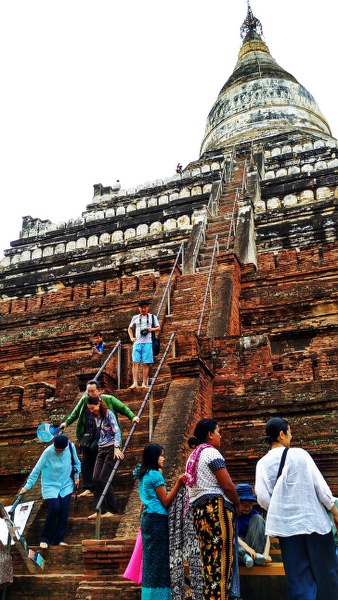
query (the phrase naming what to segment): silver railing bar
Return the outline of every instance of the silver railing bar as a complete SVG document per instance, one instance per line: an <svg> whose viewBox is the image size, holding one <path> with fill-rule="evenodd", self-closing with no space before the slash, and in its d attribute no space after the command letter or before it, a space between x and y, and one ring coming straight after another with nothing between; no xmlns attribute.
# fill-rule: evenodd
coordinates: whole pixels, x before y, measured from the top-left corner
<svg viewBox="0 0 338 600"><path fill-rule="evenodd" d="M215 197L214 199L212 195L210 196L208 204L206 208L206 212L200 226L200 229L196 241L194 248L192 261L193 273L195 273L196 268L197 258L202 242L202 240L205 241L205 232L208 216L208 212L212 216L217 216L219 200L223 187L223 183L227 181L226 174L228 166L229 166L229 171L228 175L230 180L233 167L235 149L234 145L229 165L227 161L224 162L219 183Z"/></svg>
<svg viewBox="0 0 338 600"><path fill-rule="evenodd" d="M192 269L194 274L196 270L197 257L202 243L202 240L205 240L205 230L207 219L206 213L201 223L199 231L194 248L192 260Z"/></svg>
<svg viewBox="0 0 338 600"><path fill-rule="evenodd" d="M157 318L159 318L165 299L168 293L168 299L169 311L170 309L170 302L169 298L170 296L169 290L170 292L170 287L171 281L175 271L181 252L182 254L182 264L184 255L183 254L184 242L181 243L181 244L178 252L169 278L164 292L162 298L159 308L157 312ZM170 312L166 313L170 315Z"/></svg>
<svg viewBox="0 0 338 600"><path fill-rule="evenodd" d="M229 250L230 246L231 234L233 227L235 232L234 223L235 214L238 198L239 194L239 190L237 187L233 206L231 218L229 229L227 245L227 250Z"/></svg>
<svg viewBox="0 0 338 600"><path fill-rule="evenodd" d="M218 233L215 237L215 239L212 256L209 271L206 289L205 292L203 304L199 325L197 336L199 336L201 332L204 315L206 304L209 288L211 280L212 273L215 257L216 251L218 248Z"/></svg>
<svg viewBox="0 0 338 600"><path fill-rule="evenodd" d="M176 334L172 333L168 343L158 366L154 377L138 412L136 416L140 418L143 412L149 398L153 392L153 388L157 379L163 364L166 358ZM111 483L118 469L121 459L117 459L96 507L97 512L95 530L95 539L100 540L100 529L101 507L109 486ZM134 422L131 428L123 447L122 451L124 454L128 447L138 422Z"/></svg>
<svg viewBox="0 0 338 600"><path fill-rule="evenodd" d="M21 502L24 497L25 494L19 494L8 512L8 515L10 519L13 523L14 525L14 517L16 508L20 502ZM10 533L8 532L7 542L6 545L6 549L9 554L11 554L11 550L12 540ZM7 590L7 585L5 585L2 591L1 598L1 600L6 600Z"/></svg>
<svg viewBox="0 0 338 600"><path fill-rule="evenodd" d="M122 351L122 347L121 342L118 347L117 366L117 389L121 389L121 367Z"/></svg>
<svg viewBox="0 0 338 600"><path fill-rule="evenodd" d="M149 442L151 442L153 434L153 419L154 411L153 394L151 394L151 396L149 398Z"/></svg>
<svg viewBox="0 0 338 600"><path fill-rule="evenodd" d="M121 345L121 340L119 340L115 345L113 349L110 353L109 355L102 365L97 373L93 379L94 381L98 380L98 379L105 368L113 356L116 351ZM120 376L119 372L118 375L118 381L120 377Z"/></svg>
<svg viewBox="0 0 338 600"><path fill-rule="evenodd" d="M242 184L241 188L241 192L243 195L245 188L246 190L246 184L247 166L247 160L245 160L243 169Z"/></svg>

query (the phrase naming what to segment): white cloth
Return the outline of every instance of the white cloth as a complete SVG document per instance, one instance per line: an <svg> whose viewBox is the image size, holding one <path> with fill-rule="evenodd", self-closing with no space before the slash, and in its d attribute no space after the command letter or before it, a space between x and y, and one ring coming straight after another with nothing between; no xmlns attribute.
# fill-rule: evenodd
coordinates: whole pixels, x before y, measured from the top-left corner
<svg viewBox="0 0 338 600"><path fill-rule="evenodd" d="M285 464L281 475L275 485L282 453L285 447L277 447L272 449L257 463L255 489L258 503L267 510L266 529L266 535L285 537L296 535L316 533L321 534L327 534L331 529L331 522L325 507L330 510L334 503L334 498L329 487L309 454L301 448L293 448L288 451Z"/></svg>
<svg viewBox="0 0 338 600"><path fill-rule="evenodd" d="M226 466L223 456L216 448L204 448L201 453L199 459L196 482L192 487L188 487L190 502L191 505L199 498L203 496L222 496L229 501L220 485L219 484L213 471Z"/></svg>
<svg viewBox="0 0 338 600"><path fill-rule="evenodd" d="M152 332L148 332L148 334L144 336L141 335L140 331L149 327L153 327L153 321L154 323L154 327L159 327L159 322L156 316L149 313L145 316L139 315L135 315L132 319L129 326L131 328L135 328L135 335L136 341L135 343L139 344L152 343Z"/></svg>

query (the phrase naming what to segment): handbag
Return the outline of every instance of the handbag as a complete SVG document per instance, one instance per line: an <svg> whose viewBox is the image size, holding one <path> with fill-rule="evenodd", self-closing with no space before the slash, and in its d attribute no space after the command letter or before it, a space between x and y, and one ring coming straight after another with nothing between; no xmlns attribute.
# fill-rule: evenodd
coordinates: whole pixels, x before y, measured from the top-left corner
<svg viewBox="0 0 338 600"><path fill-rule="evenodd" d="M89 450L91 447L96 438L95 439L95 434L91 433L85 433L80 439L79 446L81 450Z"/></svg>
<svg viewBox="0 0 338 600"><path fill-rule="evenodd" d="M156 337L155 332L152 332L152 342L153 356L157 356L159 354L160 350L160 340ZM154 315L152 315L152 326L154 329Z"/></svg>
<svg viewBox="0 0 338 600"><path fill-rule="evenodd" d="M141 528L139 528L135 543L134 549L127 567L124 573L123 572L123 577L132 581L138 584L142 583L142 560L143 552L142 541Z"/></svg>

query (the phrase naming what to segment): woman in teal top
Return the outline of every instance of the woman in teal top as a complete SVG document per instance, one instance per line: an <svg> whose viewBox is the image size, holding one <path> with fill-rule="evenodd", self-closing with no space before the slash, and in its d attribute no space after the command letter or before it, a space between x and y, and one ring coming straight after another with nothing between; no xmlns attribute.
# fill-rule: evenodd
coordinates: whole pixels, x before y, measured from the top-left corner
<svg viewBox="0 0 338 600"><path fill-rule="evenodd" d="M184 475L180 476L171 492L167 493L163 476L161 471L164 465L164 457L163 448L156 444L148 444L143 451L142 463L139 473L139 493L143 507L141 522L143 553L142 578L142 600L170 600L172 597L170 584L169 561L169 540L167 508L176 496L183 484Z"/></svg>

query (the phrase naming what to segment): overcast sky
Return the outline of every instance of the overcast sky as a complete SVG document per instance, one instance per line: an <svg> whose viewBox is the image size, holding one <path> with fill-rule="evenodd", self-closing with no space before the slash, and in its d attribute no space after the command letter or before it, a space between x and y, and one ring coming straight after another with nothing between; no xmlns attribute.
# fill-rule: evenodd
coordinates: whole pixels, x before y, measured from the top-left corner
<svg viewBox="0 0 338 600"><path fill-rule="evenodd" d="M120 178L123 189L173 174L178 161L184 165L198 157L207 116L222 86L234 68L241 43L239 30L246 13L246 0L97 0L1 0L0 5L1 102L0 107L0 195L2 210L0 222L0 258L11 241L19 238L22 216L29 215L56 222L78 217L91 201L95 182L110 185ZM338 136L337 85L337 40L338 0L251 0L252 11L262 21L264 37L272 55L283 68L290 72L313 94L330 125L334 136Z"/></svg>

